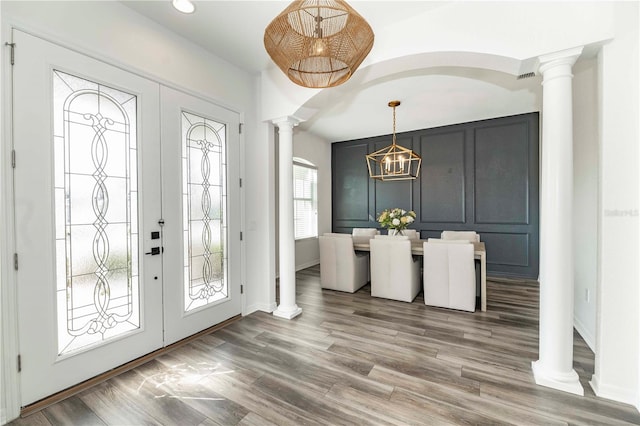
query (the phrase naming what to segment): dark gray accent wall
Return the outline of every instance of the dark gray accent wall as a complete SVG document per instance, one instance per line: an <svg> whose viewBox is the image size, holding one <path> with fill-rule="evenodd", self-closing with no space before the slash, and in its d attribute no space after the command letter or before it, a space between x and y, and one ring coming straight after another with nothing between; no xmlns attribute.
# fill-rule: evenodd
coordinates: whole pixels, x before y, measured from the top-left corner
<svg viewBox="0 0 640 426"><path fill-rule="evenodd" d="M397 134L397 143L412 149L421 155L423 161L419 179L412 181L384 182L368 178L365 155L392 143L389 135L332 143L333 231L350 233L353 227L379 227L375 219L383 209L398 207L416 212L418 218L411 228L419 230L422 238L439 237L442 230L474 230L479 232L487 250L487 269L489 274L538 279L539 266L539 113L525 114Z"/></svg>

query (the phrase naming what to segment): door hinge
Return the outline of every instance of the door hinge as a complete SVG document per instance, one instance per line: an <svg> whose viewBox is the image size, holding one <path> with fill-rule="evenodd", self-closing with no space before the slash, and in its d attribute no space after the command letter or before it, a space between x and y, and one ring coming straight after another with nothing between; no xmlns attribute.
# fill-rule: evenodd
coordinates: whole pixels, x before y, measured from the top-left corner
<svg viewBox="0 0 640 426"><path fill-rule="evenodd" d="M242 134L243 128L244 123L243 125L243 123L239 123L239 133Z"/></svg>
<svg viewBox="0 0 640 426"><path fill-rule="evenodd" d="M14 65L15 63L15 43L11 43L5 42L5 45L11 47L10 60L11 65Z"/></svg>
<svg viewBox="0 0 640 426"><path fill-rule="evenodd" d="M14 268L17 272L18 268L18 254L16 253L14 253Z"/></svg>
<svg viewBox="0 0 640 426"><path fill-rule="evenodd" d="M241 290L241 294L244 294L244 286L243 285L239 286L241 287L240 290Z"/></svg>
<svg viewBox="0 0 640 426"><path fill-rule="evenodd" d="M242 187L242 178L239 179L239 185L241 189Z"/></svg>
<svg viewBox="0 0 640 426"><path fill-rule="evenodd" d="M17 371L20 372L21 372L22 368L21 357L21 355L17 355Z"/></svg>
<svg viewBox="0 0 640 426"><path fill-rule="evenodd" d="M15 150L12 150L11 157L11 162L12 168L15 168L16 166L16 155Z"/></svg>
<svg viewBox="0 0 640 426"><path fill-rule="evenodd" d="M240 239L242 242L243 238L243 233L241 230L240 235Z"/></svg>

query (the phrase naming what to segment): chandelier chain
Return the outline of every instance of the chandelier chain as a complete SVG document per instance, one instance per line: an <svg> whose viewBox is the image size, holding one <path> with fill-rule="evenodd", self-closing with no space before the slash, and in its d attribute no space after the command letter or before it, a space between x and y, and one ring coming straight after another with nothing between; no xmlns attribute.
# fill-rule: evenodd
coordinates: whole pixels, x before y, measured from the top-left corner
<svg viewBox="0 0 640 426"><path fill-rule="evenodd" d="M395 147L396 143L396 106L393 106L393 128L392 143Z"/></svg>

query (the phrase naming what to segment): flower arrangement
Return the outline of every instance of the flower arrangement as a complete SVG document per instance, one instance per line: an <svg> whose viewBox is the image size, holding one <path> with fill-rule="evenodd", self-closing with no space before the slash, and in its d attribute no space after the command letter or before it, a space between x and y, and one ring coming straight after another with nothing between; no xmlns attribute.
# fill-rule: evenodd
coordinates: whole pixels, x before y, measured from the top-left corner
<svg viewBox="0 0 640 426"><path fill-rule="evenodd" d="M398 208L392 209L386 209L378 216L377 220L382 227L395 230L397 231L401 231L408 227L412 223L413 223L416 217L416 213L413 211L408 211Z"/></svg>

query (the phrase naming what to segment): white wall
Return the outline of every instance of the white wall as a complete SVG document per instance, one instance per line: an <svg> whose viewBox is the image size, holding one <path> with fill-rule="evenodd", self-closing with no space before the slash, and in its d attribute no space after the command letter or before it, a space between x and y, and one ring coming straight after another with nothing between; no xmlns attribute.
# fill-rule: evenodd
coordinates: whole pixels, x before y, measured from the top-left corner
<svg viewBox="0 0 640 426"><path fill-rule="evenodd" d="M258 136L253 143L246 145L245 166L245 207L246 229L245 233L246 251L245 314L259 310L267 312L271 312L276 309L275 280L276 274L276 225L277 215L275 176L276 172L275 163L275 135L273 125L266 123L257 123Z"/></svg>
<svg viewBox="0 0 640 426"><path fill-rule="evenodd" d="M639 197L639 146L640 132L638 128L639 110L639 15L639 2L619 2L615 8L615 39L604 46L598 57L599 66L600 128L600 164L598 226L599 230L597 318L595 371L591 383L596 395L633 404L638 404L639 386L638 382L640 321L638 317L639 285L640 280L639 267L640 250L638 205Z"/></svg>
<svg viewBox="0 0 640 426"><path fill-rule="evenodd" d="M599 142L597 81L597 59L579 61L573 68L573 101L574 123L573 127L574 143L574 188L573 211L574 253L575 262L574 267L574 325L591 349L595 351L596 316L598 202L598 166Z"/></svg>
<svg viewBox="0 0 640 426"><path fill-rule="evenodd" d="M300 131L296 128L294 131L293 156L304 159L314 164L318 169L318 234L321 235L326 232L331 232L331 144L308 132ZM319 246L317 237L296 241L295 248L295 255L296 271L319 263L320 259L319 254Z"/></svg>

